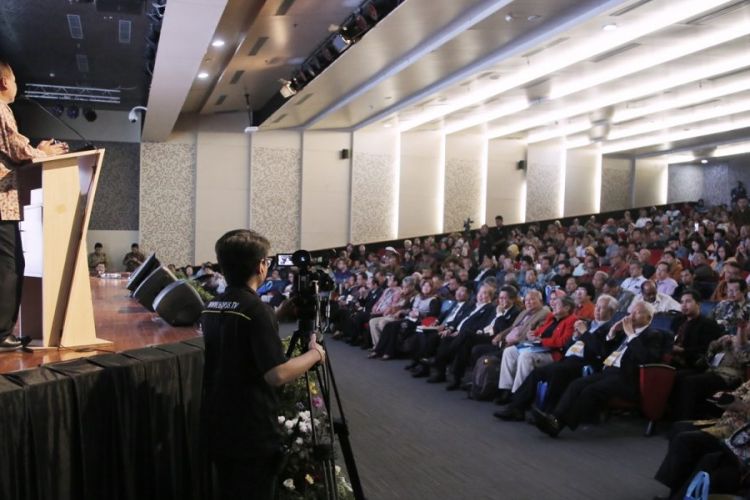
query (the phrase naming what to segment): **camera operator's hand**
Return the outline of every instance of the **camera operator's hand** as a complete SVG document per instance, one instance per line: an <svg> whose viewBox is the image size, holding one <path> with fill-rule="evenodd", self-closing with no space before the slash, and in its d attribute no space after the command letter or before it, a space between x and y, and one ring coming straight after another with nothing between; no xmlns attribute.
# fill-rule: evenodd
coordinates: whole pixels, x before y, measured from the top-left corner
<svg viewBox="0 0 750 500"><path fill-rule="evenodd" d="M324 349L317 341L317 337L313 334L308 345L309 352L315 350L320 357L320 363L323 364L325 363L326 353Z"/></svg>

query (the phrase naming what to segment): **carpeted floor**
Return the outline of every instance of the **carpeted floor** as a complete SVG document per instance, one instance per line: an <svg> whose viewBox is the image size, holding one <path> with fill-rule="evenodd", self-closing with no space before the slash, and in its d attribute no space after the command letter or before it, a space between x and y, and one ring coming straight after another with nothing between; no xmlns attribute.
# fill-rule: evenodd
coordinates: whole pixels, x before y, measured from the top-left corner
<svg viewBox="0 0 750 500"><path fill-rule="evenodd" d="M351 433L351 440L366 496L369 500L388 499L583 499L631 500L649 499L667 490L652 478L668 444L663 436L643 437L645 421L631 417L615 417L605 425L583 428L576 432L564 431L558 439L551 439L529 424L500 422L491 415L496 408L493 404L468 400L464 392L446 392L444 384L427 384L424 379L413 379L403 368L405 361L366 360L366 351L329 339L327 345Z"/></svg>

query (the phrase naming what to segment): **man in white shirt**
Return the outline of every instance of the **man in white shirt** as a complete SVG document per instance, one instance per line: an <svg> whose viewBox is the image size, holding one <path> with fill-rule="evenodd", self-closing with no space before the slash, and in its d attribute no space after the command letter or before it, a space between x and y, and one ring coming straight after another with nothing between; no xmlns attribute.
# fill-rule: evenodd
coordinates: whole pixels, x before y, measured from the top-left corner
<svg viewBox="0 0 750 500"><path fill-rule="evenodd" d="M654 277L657 291L668 296L672 296L678 285L676 281L669 274L670 266L667 262L661 261L657 265Z"/></svg>
<svg viewBox="0 0 750 500"><path fill-rule="evenodd" d="M632 261L629 266L629 271L630 277L624 280L621 284L621 289L629 291L635 295L641 294L641 285L647 280L642 274L642 264L638 261Z"/></svg>
<svg viewBox="0 0 750 500"><path fill-rule="evenodd" d="M646 280L641 287L641 294L635 297L627 311L632 312L637 304L644 302L649 303L654 309L656 313L675 311L680 311L681 309L680 303L678 302L670 296L657 291L655 283L650 280Z"/></svg>

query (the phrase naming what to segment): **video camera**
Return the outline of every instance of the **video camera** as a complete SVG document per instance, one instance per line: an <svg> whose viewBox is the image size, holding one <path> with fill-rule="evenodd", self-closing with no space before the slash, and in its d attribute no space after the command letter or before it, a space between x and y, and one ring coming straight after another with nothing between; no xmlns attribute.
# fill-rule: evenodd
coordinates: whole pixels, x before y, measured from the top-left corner
<svg viewBox="0 0 750 500"><path fill-rule="evenodd" d="M295 277L290 298L296 307L300 321L314 321L317 315L318 300L321 293L329 292L334 289L334 282L330 275L322 268L322 263L318 262L316 267L309 251L299 250L291 254L277 254L276 259L276 267L296 267L298 271Z"/></svg>

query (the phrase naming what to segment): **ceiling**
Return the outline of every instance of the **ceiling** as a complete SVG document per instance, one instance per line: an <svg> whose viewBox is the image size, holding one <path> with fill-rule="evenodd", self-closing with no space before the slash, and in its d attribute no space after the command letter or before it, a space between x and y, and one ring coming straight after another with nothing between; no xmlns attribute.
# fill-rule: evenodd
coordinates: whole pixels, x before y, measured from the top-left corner
<svg viewBox="0 0 750 500"><path fill-rule="evenodd" d="M261 129L356 130L365 127L396 127L402 131L441 130L448 134L484 134L491 139L519 139L532 143L565 137L568 149L596 145L606 154L622 156L647 155L747 137L750 120L750 0L405 0L290 99L281 97L282 84L359 6L363 0L168 0L152 80L145 70L152 21L146 14L154 0L56 0L52 1L4 0L0 5L0 53L11 61L21 82L96 87L117 90L123 109L148 103L142 140L167 140L181 112L206 114L245 111L247 93ZM82 38L73 39L67 16L80 15ZM130 43L118 42L121 21L130 21Z"/></svg>
<svg viewBox="0 0 750 500"><path fill-rule="evenodd" d="M150 77L146 69L149 37L154 20L147 16L153 10L152 1L138 0L50 0L40 1L18 0L1 0L0 5L0 57L7 59L15 71L20 91L27 92L32 84L101 89L118 98L109 104L96 103L96 108L127 109L146 102ZM86 101L75 99L39 100L44 103ZM151 57L155 52L155 46L151 46Z"/></svg>

